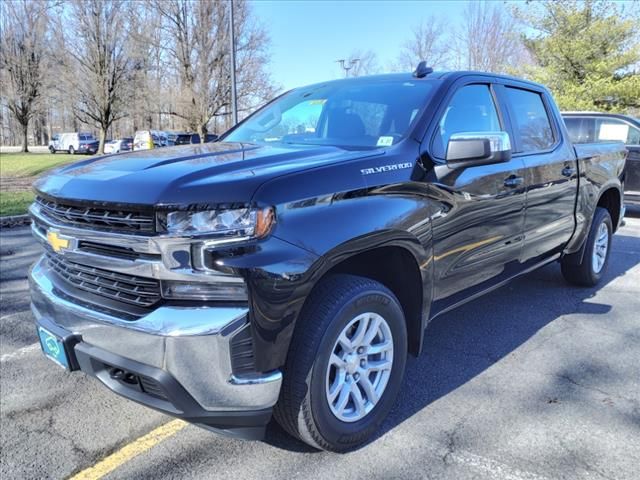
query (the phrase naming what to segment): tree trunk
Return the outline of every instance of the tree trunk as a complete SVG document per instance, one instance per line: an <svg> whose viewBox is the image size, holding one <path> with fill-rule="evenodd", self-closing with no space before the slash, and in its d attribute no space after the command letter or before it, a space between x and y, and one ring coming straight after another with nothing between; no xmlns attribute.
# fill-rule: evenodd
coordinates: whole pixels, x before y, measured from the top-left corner
<svg viewBox="0 0 640 480"><path fill-rule="evenodd" d="M104 146L106 137L106 133L107 129L103 126L100 127L99 136L99 141L98 154L104 154Z"/></svg>
<svg viewBox="0 0 640 480"><path fill-rule="evenodd" d="M201 125L201 123L198 127L197 132L200 138L200 143L205 143L205 140L207 131L205 125Z"/></svg>
<svg viewBox="0 0 640 480"><path fill-rule="evenodd" d="M52 128L52 118L51 109L48 109L47 114L47 142L51 141L52 137L53 137Z"/></svg>
<svg viewBox="0 0 640 480"><path fill-rule="evenodd" d="M26 124L22 124L21 123L23 136L22 137L22 143L21 152L23 153L27 153L29 152L28 147L28 121Z"/></svg>

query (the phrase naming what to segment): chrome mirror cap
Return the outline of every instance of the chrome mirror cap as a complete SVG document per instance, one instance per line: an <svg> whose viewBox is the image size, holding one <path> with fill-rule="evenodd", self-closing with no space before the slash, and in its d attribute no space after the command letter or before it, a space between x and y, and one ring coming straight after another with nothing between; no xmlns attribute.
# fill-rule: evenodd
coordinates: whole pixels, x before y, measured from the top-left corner
<svg viewBox="0 0 640 480"><path fill-rule="evenodd" d="M508 133L500 131L494 132L464 132L452 134L448 142L446 158L447 162L452 163L460 163L464 162L479 163L496 163L510 160L511 156L511 143Z"/></svg>

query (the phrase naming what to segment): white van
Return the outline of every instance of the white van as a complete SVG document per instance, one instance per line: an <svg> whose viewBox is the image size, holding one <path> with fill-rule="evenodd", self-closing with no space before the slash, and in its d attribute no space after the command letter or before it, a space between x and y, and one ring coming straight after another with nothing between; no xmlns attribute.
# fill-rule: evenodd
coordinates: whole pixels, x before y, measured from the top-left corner
<svg viewBox="0 0 640 480"><path fill-rule="evenodd" d="M150 131L137 131L134 138L133 146L133 150L146 150L154 148L163 147L167 146L168 137L166 132L162 131L156 131L152 130Z"/></svg>
<svg viewBox="0 0 640 480"><path fill-rule="evenodd" d="M98 148L98 140L90 133L81 133L76 132L72 133L65 133L59 134L57 140L50 143L49 150L53 153L60 151L68 152L69 154L84 153L95 154Z"/></svg>
<svg viewBox="0 0 640 480"><path fill-rule="evenodd" d="M49 151L52 153L56 153L56 151L60 150L59 144L60 140L61 134L54 134L50 140L48 146Z"/></svg>

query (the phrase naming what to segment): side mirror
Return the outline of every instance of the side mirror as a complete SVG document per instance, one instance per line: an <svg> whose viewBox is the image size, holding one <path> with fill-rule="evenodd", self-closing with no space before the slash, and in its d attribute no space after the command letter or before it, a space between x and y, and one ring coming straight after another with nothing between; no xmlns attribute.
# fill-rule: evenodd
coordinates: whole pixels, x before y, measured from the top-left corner
<svg viewBox="0 0 640 480"><path fill-rule="evenodd" d="M497 131L499 132L480 132L456 133L451 135L447 148L446 159L448 163L455 164L464 164L475 165L505 162L511 159L512 154L509 136L506 132Z"/></svg>

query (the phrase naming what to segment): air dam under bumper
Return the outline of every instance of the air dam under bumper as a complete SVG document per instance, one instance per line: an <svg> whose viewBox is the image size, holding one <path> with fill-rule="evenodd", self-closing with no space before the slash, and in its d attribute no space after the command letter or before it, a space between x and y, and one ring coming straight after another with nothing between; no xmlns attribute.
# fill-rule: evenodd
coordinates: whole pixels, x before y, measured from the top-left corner
<svg viewBox="0 0 640 480"><path fill-rule="evenodd" d="M32 308L37 323L61 337L67 337L80 370L97 378L111 390L130 399L173 416L237 437L255 439L261 438L279 394L282 380L282 372L276 371L257 375L237 377L233 375L229 351L231 338L247 324L247 308L181 307L162 306L136 321L125 320L83 307L58 295L44 256L33 267L30 274Z"/></svg>

